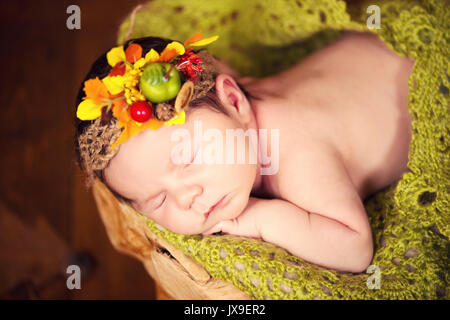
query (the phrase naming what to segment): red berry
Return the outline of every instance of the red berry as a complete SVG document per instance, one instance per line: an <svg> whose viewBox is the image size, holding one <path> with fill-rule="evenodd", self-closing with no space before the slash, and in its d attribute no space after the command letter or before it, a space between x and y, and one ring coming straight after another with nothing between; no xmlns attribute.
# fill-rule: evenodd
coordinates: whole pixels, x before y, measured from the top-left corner
<svg viewBox="0 0 450 320"><path fill-rule="evenodd" d="M133 103L130 108L130 113L131 117L134 121L142 123L148 121L152 116L152 111L151 107L149 103L145 101L139 101Z"/></svg>

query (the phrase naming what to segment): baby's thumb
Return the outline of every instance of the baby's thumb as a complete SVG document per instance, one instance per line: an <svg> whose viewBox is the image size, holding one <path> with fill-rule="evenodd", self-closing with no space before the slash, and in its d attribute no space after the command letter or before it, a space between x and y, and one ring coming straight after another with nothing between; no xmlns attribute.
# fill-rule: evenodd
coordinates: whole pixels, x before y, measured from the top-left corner
<svg viewBox="0 0 450 320"><path fill-rule="evenodd" d="M202 235L210 235L214 233L220 232L221 230L221 222L219 222L219 223L215 225L209 229L203 232Z"/></svg>
<svg viewBox="0 0 450 320"><path fill-rule="evenodd" d="M232 233L235 226L234 220L226 220L218 223L214 226L201 234L206 235L208 235L219 232L228 233Z"/></svg>

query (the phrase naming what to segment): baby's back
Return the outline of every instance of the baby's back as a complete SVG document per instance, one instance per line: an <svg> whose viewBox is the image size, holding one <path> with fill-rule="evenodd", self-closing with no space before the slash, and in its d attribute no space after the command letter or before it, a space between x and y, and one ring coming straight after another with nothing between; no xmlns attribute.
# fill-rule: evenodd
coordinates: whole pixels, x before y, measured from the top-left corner
<svg viewBox="0 0 450 320"><path fill-rule="evenodd" d="M327 149L329 155L335 157L334 161L341 161L359 195L363 198L399 179L407 169L408 153L411 135L411 120L408 110L407 100L408 92L408 80L414 61L400 57L390 50L375 35L349 32L330 45L304 59L299 65L280 75L284 81L274 92L283 93L283 90L293 90L295 99L289 104L285 106L286 110L273 119L279 123L273 125L281 128L280 137L285 137L286 141L280 143L280 153L285 152L285 157L281 156L287 168L299 170L312 170L299 161L314 163L311 159L318 156L313 153L323 153ZM292 156L295 152L303 155L298 157ZM315 168L319 175L322 168ZM284 165L280 160L280 172Z"/></svg>

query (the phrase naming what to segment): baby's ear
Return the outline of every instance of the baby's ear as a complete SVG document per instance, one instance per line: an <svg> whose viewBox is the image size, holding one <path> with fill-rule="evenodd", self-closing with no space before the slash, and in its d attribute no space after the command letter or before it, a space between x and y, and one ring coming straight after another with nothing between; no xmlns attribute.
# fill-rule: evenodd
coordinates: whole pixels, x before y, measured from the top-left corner
<svg viewBox="0 0 450 320"><path fill-rule="evenodd" d="M221 74L216 77L216 93L227 113L233 118L245 126L249 124L252 119L252 112L250 104L246 96L241 90L235 81L232 77L226 74Z"/></svg>

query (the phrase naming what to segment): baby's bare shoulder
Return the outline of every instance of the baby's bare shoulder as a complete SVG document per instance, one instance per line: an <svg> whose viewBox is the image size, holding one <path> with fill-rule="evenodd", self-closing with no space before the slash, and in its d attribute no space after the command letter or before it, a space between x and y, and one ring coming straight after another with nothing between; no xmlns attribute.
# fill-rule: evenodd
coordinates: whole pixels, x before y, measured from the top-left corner
<svg viewBox="0 0 450 320"><path fill-rule="evenodd" d="M332 207L336 208L337 205L342 204L359 206L361 200L349 176L342 160L338 152L328 145L318 143L315 145L310 145L308 149L298 150L293 150L291 156L280 165L280 172L278 184L280 196L281 198L291 202L307 211L319 213L329 211Z"/></svg>
<svg viewBox="0 0 450 320"><path fill-rule="evenodd" d="M338 153L329 146L317 144L318 145L302 152L295 152L285 165L283 175L280 179L279 184L280 198L289 202L310 213L314 213L342 223L347 226L352 226L352 230L358 230L366 234L370 234L370 228L367 217L366 211L359 194L353 184Z"/></svg>

